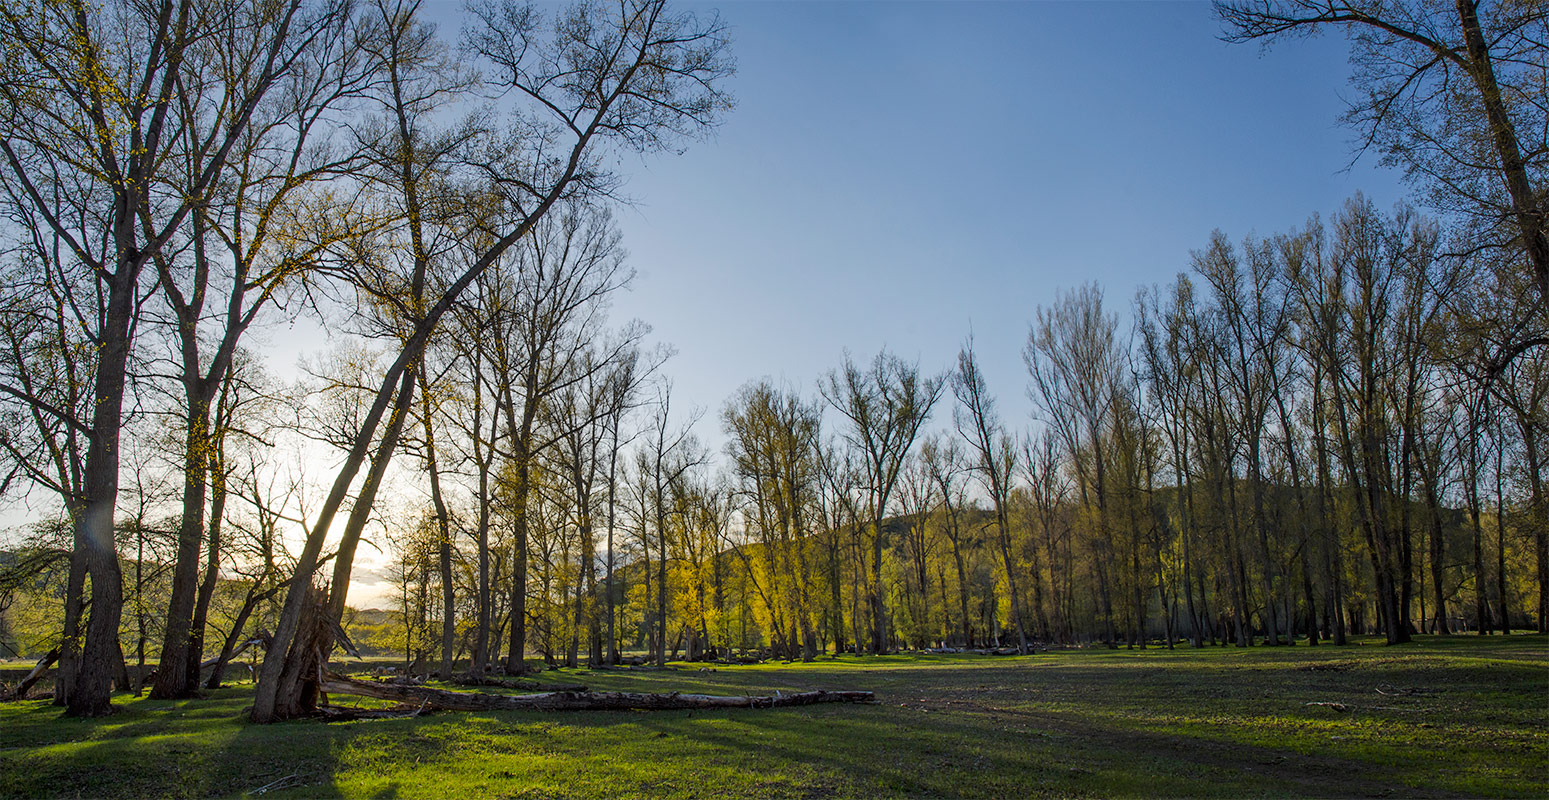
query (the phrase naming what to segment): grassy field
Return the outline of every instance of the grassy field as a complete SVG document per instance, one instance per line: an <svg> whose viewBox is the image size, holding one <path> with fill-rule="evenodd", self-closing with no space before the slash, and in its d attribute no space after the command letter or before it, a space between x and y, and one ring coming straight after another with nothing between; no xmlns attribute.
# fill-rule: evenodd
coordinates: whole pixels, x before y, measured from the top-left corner
<svg viewBox="0 0 1549 800"><path fill-rule="evenodd" d="M119 714L100 720L68 720L43 700L0 705L0 797L266 796L585 798L967 796L971 797L1078 796L1376 797L1549 796L1549 642L1542 636L1434 639L1389 648L1372 642L1346 647L1062 652L1025 657L927 656L825 659L815 663L640 672L550 671L546 679L581 682L597 689L741 693L818 688L875 690L877 705L655 713L443 713L411 719L255 726L240 719L252 687L238 686L197 701L162 702L122 697Z"/></svg>

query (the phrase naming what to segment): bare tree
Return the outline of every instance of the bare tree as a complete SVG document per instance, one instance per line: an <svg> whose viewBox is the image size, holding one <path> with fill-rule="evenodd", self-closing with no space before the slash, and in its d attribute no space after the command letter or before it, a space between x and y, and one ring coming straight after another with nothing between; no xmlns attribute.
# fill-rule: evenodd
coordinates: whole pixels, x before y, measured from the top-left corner
<svg viewBox="0 0 1549 800"><path fill-rule="evenodd" d="M153 697L183 697L196 692L203 645L203 616L215 578L207 571L196 596L201 538L210 527L208 562L218 563L219 490L212 455L220 449L214 415L238 346L247 330L292 287L304 281L307 267L354 224L371 224L337 188L329 196L345 199L330 203L317 188L322 181L341 182L356 163L358 151L337 145L344 131L339 120L378 76L377 62L357 51L357 37L371 34L342 7L321 22L295 60L294 68L252 113L246 131L229 154L233 176L191 215L191 226L177 252L159 251L153 258L166 311L164 322L181 396L184 484L177 559L167 617L168 622ZM222 106L241 94L248 75L240 66L268 44L270 33L262 26L241 26L247 38L200 41L189 59L201 61L180 78L177 109L185 136L193 135L201 115L223 116ZM188 140L179 156L191 162L185 172L195 175L203 144Z"/></svg>
<svg viewBox="0 0 1549 800"><path fill-rule="evenodd" d="M1173 472L1175 489L1174 495L1182 569L1181 580L1190 626L1191 643L1195 648L1203 647L1203 636L1193 588L1194 556L1193 484L1189 464L1189 416L1193 410L1192 384L1198 373L1189 353L1188 330L1195 312L1192 282L1181 274L1173 288L1170 302L1164 307L1159 293L1143 292L1138 302L1141 358L1151 398L1162 415L1162 427Z"/></svg>
<svg viewBox="0 0 1549 800"><path fill-rule="evenodd" d="M650 620L654 633L654 652L650 655L659 667L666 665L669 603L668 575L671 529L668 518L674 513L674 494L681 491L683 482L691 471L704 464L708 454L691 431L699 413L690 413L688 421L675 426L671 418L671 385L663 383L658 392L653 416L636 454L636 474L641 483L643 507L641 511L642 533L647 534L657 547L655 608Z"/></svg>
<svg viewBox="0 0 1549 800"><path fill-rule="evenodd" d="M926 473L935 484L944 518L941 529L950 544L958 591L960 634L962 645L970 647L974 645L973 629L969 611L970 582L966 565L967 545L966 533L960 521L968 502L965 476L969 470L955 440L932 436L921 443L920 461Z"/></svg>
<svg viewBox="0 0 1549 800"><path fill-rule="evenodd" d="M1326 27L1345 27L1353 44L1354 82L1360 91L1345 118L1361 132L1361 148L1377 147L1385 158L1427 189L1439 207L1471 216L1481 231L1505 228L1490 241L1477 243L1521 249L1535 278L1541 309L1549 314L1549 198L1541 189L1549 175L1549 125L1549 9L1537 2L1458 0L1452 3L1375 0L1218 0L1214 6L1230 41L1274 40L1305 35ZM1501 358L1508 361L1512 352L1548 341L1518 341Z"/></svg>
<svg viewBox="0 0 1549 800"><path fill-rule="evenodd" d="M871 585L868 589L872 614L872 653L880 656L891 649L882 575L883 542L881 529L905 459L945 384L942 377L921 376L918 366L882 350L865 370L855 364L847 355L841 369L830 373L820 386L824 400L848 421L843 436L857 452L865 482L867 523L871 549Z"/></svg>
<svg viewBox="0 0 1549 800"><path fill-rule="evenodd" d="M1031 379L1029 397L1043 409L1047 421L1061 439L1077 473L1081 504L1095 510L1094 565L1107 642L1113 647L1112 576L1113 557L1109 511L1108 459L1103 449L1119 373L1120 351L1116 336L1117 321L1102 309L1102 292L1093 285L1062 295L1052 308L1040 308L1023 354Z"/></svg>
<svg viewBox="0 0 1549 800"><path fill-rule="evenodd" d="M583 624L588 634L588 662L594 666L603 663L601 622L597 607L596 553L595 544L598 513L598 481L607 482L607 465L614 455L610 449L610 422L628 410L641 382L654 368L641 351L640 340L647 330L643 324L631 324L607 340L595 341L572 364L573 379L560 386L545 407L545 426L555 441L550 457L571 491L576 515L576 534L580 545L579 574L576 584L573 636L578 636ZM567 665L575 666L574 647L567 656ZM590 340L596 331L582 331L579 338Z"/></svg>
<svg viewBox="0 0 1549 800"><path fill-rule="evenodd" d="M973 342L971 336L958 353L957 365L949 380L958 403L954 411L954 421L960 436L966 441L973 455L971 469L990 498L996 530L996 539L1001 555L1009 592L1013 623L1017 631L1019 651L1025 654L1028 648L1028 636L1023 620L1018 566L1014 557L1008 515L1009 498L1013 480L1018 468L1014 443L1002 426L995 408L995 403L973 352ZM1036 604L1041 611L1041 596Z"/></svg>

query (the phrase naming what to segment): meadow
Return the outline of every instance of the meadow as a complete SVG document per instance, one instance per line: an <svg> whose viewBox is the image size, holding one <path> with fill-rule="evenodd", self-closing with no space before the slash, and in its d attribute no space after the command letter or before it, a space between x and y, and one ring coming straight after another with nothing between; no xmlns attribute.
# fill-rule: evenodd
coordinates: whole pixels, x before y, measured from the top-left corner
<svg viewBox="0 0 1549 800"><path fill-rule="evenodd" d="M262 797L703 798L1186 796L1213 797L1540 797L1549 795L1549 639L1523 636L1427 638L1392 647L1368 639L1350 646L1058 651L1027 656L923 655L824 658L812 663L702 667L683 663L665 671L548 670L543 680L583 683L594 689L742 694L822 688L873 690L876 704L679 712L561 712L435 713L412 718L329 723L306 720L259 726L243 720L253 687L241 683L197 700L156 701L115 694L116 714L102 719L69 719L45 700L0 704L0 797ZM357 705L356 698L334 696L334 704Z"/></svg>

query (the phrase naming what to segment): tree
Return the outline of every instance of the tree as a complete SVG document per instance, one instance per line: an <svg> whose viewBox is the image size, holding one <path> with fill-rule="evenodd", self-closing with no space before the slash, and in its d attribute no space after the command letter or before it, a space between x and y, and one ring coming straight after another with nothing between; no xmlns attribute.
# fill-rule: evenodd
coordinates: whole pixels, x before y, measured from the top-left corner
<svg viewBox="0 0 1549 800"><path fill-rule="evenodd" d="M1535 556L1538 591L1536 602L1539 633L1549 632L1549 500L1545 491L1545 466L1549 456L1543 451L1545 434L1549 429L1549 360L1540 349L1537 357L1527 357L1515 360L1499 381L1492 383L1492 390L1500 405L1509 410L1520 437L1521 461L1529 491L1527 505L1523 513L1527 528L1531 533Z"/></svg>
<svg viewBox="0 0 1549 800"><path fill-rule="evenodd" d="M760 538L770 583L770 599L782 607L768 609L772 618L789 620L790 641L776 642L776 651L795 658L795 638L799 633L801 658L810 662L818 651L807 557L809 536L819 482L820 407L805 401L795 393L764 380L747 384L728 402L721 415L728 440L726 447L738 488L749 501L748 520Z"/></svg>
<svg viewBox="0 0 1549 800"><path fill-rule="evenodd" d="M1244 259L1219 231L1214 234L1208 248L1194 255L1195 269L1214 292L1222 335L1225 383L1230 392L1238 441L1244 442L1249 494L1252 508L1251 524L1258 540L1267 645L1279 645L1281 628L1275 600L1276 556L1271 544L1263 473L1268 417L1275 398L1280 396L1279 376L1284 370L1285 333L1289 318L1275 294L1277 283L1272 249L1251 239L1243 244Z"/></svg>
<svg viewBox="0 0 1549 800"><path fill-rule="evenodd" d="M36 264L76 298L70 312L95 347L85 416L54 407L14 385L7 396L60 418L64 425L87 440L78 493L63 499L76 527L74 576L91 575L91 615L78 655L73 637L63 648L64 671L75 675L65 705L73 716L108 714L111 671L117 659L122 580L113 535L124 403L144 272L179 238L195 212L229 173L231 151L247 136L256 109L341 13L339 4L290 2L263 6L232 6L212 14L190 0L154 4L73 2L0 5L0 46L7 54L0 80L0 153L3 157L4 201L36 250L59 254ZM203 85L222 69L221 51L231 41L249 47L238 66L240 78L221 91L221 102L199 114L182 115L190 87ZM71 600L66 630L73 631L84 603ZM71 579L71 593L79 593L83 581Z"/></svg>
<svg viewBox="0 0 1549 800"><path fill-rule="evenodd" d="M847 651L846 616L844 599L847 573L853 578L860 566L847 556L853 549L847 545L858 536L862 514L859 508L858 495L860 491L858 471L853 464L853 452L830 439L819 444L818 461L820 484L819 506L826 531L822 537L825 560L825 578L829 589L827 626L834 636L836 654ZM857 637L854 650L860 652L859 640L860 632L858 606L859 579L849 582L851 603L851 624L848 629Z"/></svg>
<svg viewBox="0 0 1549 800"><path fill-rule="evenodd" d="M891 650L882 575L883 542L881 529L905 459L945 384L942 377L921 376L918 366L882 350L865 370L858 366L846 355L841 369L830 373L820 386L824 400L849 422L843 435L858 454L865 487L867 532L871 541L871 584L868 588L872 613L872 654L881 655Z"/></svg>
<svg viewBox="0 0 1549 800"><path fill-rule="evenodd" d="M961 643L969 648L974 645L973 627L969 612L970 583L966 566L966 536L959 519L967 504L967 487L963 476L970 470L963 465L964 458L955 440L931 436L922 442L920 453L920 465L934 484L941 501L941 508L944 518L941 529L950 544L957 584Z"/></svg>
<svg viewBox="0 0 1549 800"><path fill-rule="evenodd" d="M1102 310L1102 290L1090 285L1060 296L1052 308L1039 307L1037 321L1030 329L1023 355L1031 380L1028 396L1043 409L1048 423L1063 442L1077 474L1081 505L1095 512L1094 555L1095 576L1109 645L1114 646L1112 603L1112 544L1110 540L1108 460L1104 446L1119 377L1120 350L1116 337L1117 319Z"/></svg>
<svg viewBox="0 0 1549 800"><path fill-rule="evenodd" d="M1194 560L1192 542L1195 537L1189 460L1190 440L1188 431L1193 402L1192 384L1199 372L1189 356L1189 329L1196 311L1192 282L1180 274L1171 294L1171 302L1163 308L1161 294L1143 291L1138 301L1141 360L1150 397L1162 416L1162 426L1174 475L1176 516L1182 569L1181 579L1190 625L1191 644L1196 648L1203 647L1203 637L1193 589Z"/></svg>
<svg viewBox="0 0 1549 800"><path fill-rule="evenodd" d="M617 232L607 211L576 205L541 222L517 248L514 259L488 277L508 284L491 292L498 299L485 328L491 348L489 358L505 389L500 404L505 416L506 436L501 453L511 466L511 510L515 536L513 602L515 608L506 670L521 673L525 639L525 577L526 502L531 490L531 472L538 457L564 440L569 428L539 430L540 414L550 399L606 369L645 334L640 328L619 339L614 352L600 354L588 349L594 337L601 336L609 294L626 286L634 273L626 267ZM573 422L583 426L591 422L590 417Z"/></svg>
<svg viewBox="0 0 1549 800"><path fill-rule="evenodd" d="M580 550L580 575L576 585L574 635L578 636L584 622L587 630L589 665L603 664L601 621L597 609L595 533L597 525L598 481L608 479L608 463L615 457L616 439L610 449L610 424L629 409L640 382L654 366L644 360L639 343L647 330L643 324L632 323L610 339L590 340L597 331L575 331L578 339L592 341L574 362L573 378L562 385L545 406L546 427L556 443L550 456L556 470L572 492ZM574 667L575 655L572 648L566 663ZM608 559L612 560L611 530Z"/></svg>
<svg viewBox="0 0 1549 800"><path fill-rule="evenodd" d="M1054 620L1050 632L1051 637L1064 641L1071 641L1073 611L1071 607L1074 595L1074 568L1071 555L1070 527L1066 519L1070 485L1063 474L1059 440L1050 430L1044 430L1023 439L1021 462L1027 478L1027 487L1039 529L1043 537L1043 551L1047 555Z"/></svg>
<svg viewBox="0 0 1549 800"><path fill-rule="evenodd" d="M668 564L672 531L668 520L676 510L673 501L682 490L689 473L705 463L708 454L691 431L699 413L692 413L688 421L675 428L671 421L671 383L660 386L653 416L640 446L636 451L636 477L642 487L641 530L644 540L648 535L657 547L655 610L649 617L654 634L654 650L652 658L658 666L665 666L667 657L668 610Z"/></svg>
<svg viewBox="0 0 1549 800"><path fill-rule="evenodd" d="M1013 442L1000 423L993 398L973 352L971 336L958 353L956 370L951 374L950 383L958 404L954 411L954 421L960 436L966 441L973 455L971 470L979 479L991 502L999 548L1009 591L1013 623L1017 631L1019 651L1026 654L1028 646L1027 632L1023 620L1018 566L1013 556L1008 510L1011 483L1017 470L1016 453ZM1041 590L1036 592L1038 613L1042 614Z"/></svg>
<svg viewBox="0 0 1549 800"><path fill-rule="evenodd" d="M1549 8L1538 2L1457 0L1453 3L1385 0L1217 0L1215 8L1230 41L1273 40L1312 33L1324 27L1343 26L1351 37L1358 95L1345 117L1360 131L1362 148L1378 147L1386 162L1402 167L1409 178L1422 185L1439 208L1468 216L1479 233L1494 234L1474 246L1507 247L1525 254L1539 293L1540 309L1549 314L1549 194L1542 190L1549 178L1549 126L1549 84L1544 79L1549 57Z"/></svg>
<svg viewBox="0 0 1549 800"><path fill-rule="evenodd" d="M372 87L379 62L359 54L356 38L369 32L343 7L333 10L307 33L311 37L295 59L296 66L252 112L247 131L229 154L233 176L195 210L181 246L158 252L153 258L165 311L158 327L165 330L181 398L183 493L176 562L154 697L184 697L196 692L204 635L204 621L219 559L218 465L211 458L220 450L217 398L226 392L232 363L244 334L293 286L306 280L306 270L363 215L346 201L328 201L327 197L348 197L348 192L327 193L320 188L322 181L343 182L351 169L359 166L359 151L338 146L343 129L335 118ZM222 105L243 94L249 75L239 66L266 46L272 32L262 25L238 23L244 39L199 43L195 50L201 63L182 76L177 109L184 130L196 129L200 115L223 116ZM201 148L189 147L178 155L190 162L182 172L195 176ZM199 585L199 542L209 529L206 573Z"/></svg>

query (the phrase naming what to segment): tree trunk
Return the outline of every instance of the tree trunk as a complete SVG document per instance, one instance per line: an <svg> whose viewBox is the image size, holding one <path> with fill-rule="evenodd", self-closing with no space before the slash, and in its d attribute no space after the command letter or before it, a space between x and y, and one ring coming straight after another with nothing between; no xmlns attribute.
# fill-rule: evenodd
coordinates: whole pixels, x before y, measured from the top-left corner
<svg viewBox="0 0 1549 800"><path fill-rule="evenodd" d="M515 483L512 500L513 530L513 556L509 645L506 663L507 674L518 675L526 673L525 655L527 647L526 622L528 556L528 509L530 468L525 459L519 456L515 468Z"/></svg>
<svg viewBox="0 0 1549 800"><path fill-rule="evenodd" d="M1539 193L1533 187L1515 129L1506 108L1493 68L1492 57L1478 18L1476 0L1457 0L1456 5L1471 66L1471 76L1479 90L1482 103L1489 125L1493 145L1500 163L1503 181L1512 205L1512 213L1522 236L1522 242L1536 278L1542 308L1549 314L1549 238Z"/></svg>
<svg viewBox="0 0 1549 800"><path fill-rule="evenodd" d="M307 614L312 579L320 563L321 537L315 534L326 531L343 498L342 481L346 486L353 473L348 465L341 471L290 581L291 588L277 630L265 659L251 716L255 722L265 723L307 714L316 707L315 664L324 663L332 649L333 632L344 611L354 553L371 513L375 497L395 451L413 400L416 369L408 368L402 372L388 424L372 458L371 467L352 508L336 550L331 590L322 608ZM357 449L351 453L350 462L365 451Z"/></svg>
<svg viewBox="0 0 1549 800"><path fill-rule="evenodd" d="M1480 505L1477 488L1477 465L1470 471L1468 502L1472 526L1473 540L1474 593L1476 620L1476 631L1478 635L1486 635L1490 633L1486 595L1487 578L1484 571L1483 548L1483 534Z"/></svg>
<svg viewBox="0 0 1549 800"><path fill-rule="evenodd" d="M83 717L103 716L111 712L110 691L119 656L118 635L122 598L122 580L114 536L114 514L119 484L120 436L134 294L139 265L132 263L135 256L132 240L120 243L121 262L112 282L94 382L95 407L92 413L92 432L83 473L82 514L76 519L77 541L85 546L85 566L91 577L91 609L74 683L66 701L67 715Z"/></svg>
<svg viewBox="0 0 1549 800"><path fill-rule="evenodd" d="M54 705L65 706L75 683L75 675L79 671L81 638L80 626L85 606L84 587L86 572L86 551L83 532L77 524L74 531L74 547L72 551L65 595L65 614L60 648L59 665L55 680ZM79 517L81 511L75 510L74 517Z"/></svg>
<svg viewBox="0 0 1549 800"><path fill-rule="evenodd" d="M188 688L190 697L197 691L207 629L208 613L219 577L222 522L226 497L224 476L217 473L212 493L205 575L200 585L192 622L188 655L189 665L186 678L191 684ZM213 458L214 470L223 470L218 450Z"/></svg>
<svg viewBox="0 0 1549 800"><path fill-rule="evenodd" d="M1503 493L1503 480L1504 458L1498 448L1495 485L1497 520L1497 563L1496 582L1500 632L1504 635L1510 634L1511 628L1509 617L1509 608L1505 553L1506 545L1505 512Z"/></svg>
<svg viewBox="0 0 1549 800"><path fill-rule="evenodd" d="M883 655L889 651L885 601L883 596L882 579L882 557L883 553L881 527L881 519L875 518L871 521L872 541L872 576L870 596L873 615L873 631L872 651L874 655Z"/></svg>
<svg viewBox="0 0 1549 800"><path fill-rule="evenodd" d="M252 611L264 600L279 589L276 587L262 593L250 591L242 606L230 632L225 638L222 648L213 665L211 673L204 685L207 690L220 689L226 667L239 650L238 644ZM240 646L244 648L249 644L245 643ZM260 642L267 647L267 641Z"/></svg>
<svg viewBox="0 0 1549 800"><path fill-rule="evenodd" d="M1023 623L1018 583L1016 576L1017 572L1011 552L1007 517L1002 496L991 498L995 504L997 539L1007 577L1009 596L1012 612L1013 623L1017 631L1019 652L1025 655L1028 651L1028 643L1025 627Z"/></svg>
<svg viewBox="0 0 1549 800"><path fill-rule="evenodd" d="M197 686L198 676L189 674L190 650L193 614L197 599L200 545L203 538L209 455L209 394L196 377L187 380L187 429L184 445L184 476L182 512L177 541L177 550L163 644L155 683L150 693L152 699L188 697Z"/></svg>
<svg viewBox="0 0 1549 800"><path fill-rule="evenodd" d="M433 413L430 397L430 388L425 369L416 369L419 388L421 419L425 440L425 458L435 516L438 566L443 595L440 675L445 679L453 674L453 649L456 629L455 610L455 589L453 579L451 538L449 516L441 485L434 432Z"/></svg>

